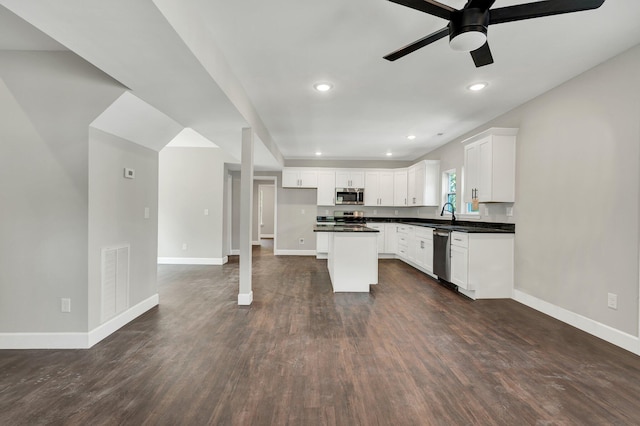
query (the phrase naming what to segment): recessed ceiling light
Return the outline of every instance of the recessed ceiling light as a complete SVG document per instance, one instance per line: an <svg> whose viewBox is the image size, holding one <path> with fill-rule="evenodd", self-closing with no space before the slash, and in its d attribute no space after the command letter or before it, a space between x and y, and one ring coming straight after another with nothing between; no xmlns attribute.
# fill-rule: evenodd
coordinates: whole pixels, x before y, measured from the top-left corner
<svg viewBox="0 0 640 426"><path fill-rule="evenodd" d="M409 135L408 134L407 139L412 140L416 139L416 136L414 135Z"/></svg>
<svg viewBox="0 0 640 426"><path fill-rule="evenodd" d="M316 152L315 153L316 156L320 156L323 154L319 151L318 151Z"/></svg>
<svg viewBox="0 0 640 426"><path fill-rule="evenodd" d="M319 83L314 84L314 89L320 92L326 92L332 89L333 87L333 85L329 83L323 82Z"/></svg>
<svg viewBox="0 0 640 426"><path fill-rule="evenodd" d="M480 91L484 89L488 86L488 83L482 82L477 82L479 83L475 83L467 87L469 89L467 90L476 91Z"/></svg>
<svg viewBox="0 0 640 426"><path fill-rule="evenodd" d="M392 153L391 152L387 152L386 155L387 156L392 156Z"/></svg>

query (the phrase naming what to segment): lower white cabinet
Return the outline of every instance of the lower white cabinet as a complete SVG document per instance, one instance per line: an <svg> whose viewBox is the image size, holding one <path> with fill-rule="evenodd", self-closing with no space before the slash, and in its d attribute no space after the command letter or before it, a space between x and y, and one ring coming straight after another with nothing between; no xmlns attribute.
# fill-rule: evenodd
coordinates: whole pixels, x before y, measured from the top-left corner
<svg viewBox="0 0 640 426"><path fill-rule="evenodd" d="M451 232L451 282L457 285L460 292L473 299L508 298L512 297L514 280L514 234L486 233L465 233Z"/></svg>
<svg viewBox="0 0 640 426"><path fill-rule="evenodd" d="M414 244L416 249L415 262L419 267L430 273L433 273L433 228L423 227L415 227L415 233Z"/></svg>
<svg viewBox="0 0 640 426"><path fill-rule="evenodd" d="M398 253L398 223L385 223L384 228L384 253L394 254Z"/></svg>
<svg viewBox="0 0 640 426"><path fill-rule="evenodd" d="M316 236L316 258L326 259L328 251L329 245L329 232L315 232Z"/></svg>
<svg viewBox="0 0 640 426"><path fill-rule="evenodd" d="M451 245L451 282L459 287L459 288L468 289L468 249L469 248Z"/></svg>

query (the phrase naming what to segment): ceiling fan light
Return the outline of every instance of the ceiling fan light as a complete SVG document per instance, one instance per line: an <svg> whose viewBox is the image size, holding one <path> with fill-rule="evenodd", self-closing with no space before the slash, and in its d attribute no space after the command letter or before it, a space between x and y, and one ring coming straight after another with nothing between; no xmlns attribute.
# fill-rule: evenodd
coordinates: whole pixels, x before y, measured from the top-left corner
<svg viewBox="0 0 640 426"><path fill-rule="evenodd" d="M459 34L450 40L450 46L453 50L470 52L476 50L482 46L486 43L487 37L485 33L478 31L467 31Z"/></svg>

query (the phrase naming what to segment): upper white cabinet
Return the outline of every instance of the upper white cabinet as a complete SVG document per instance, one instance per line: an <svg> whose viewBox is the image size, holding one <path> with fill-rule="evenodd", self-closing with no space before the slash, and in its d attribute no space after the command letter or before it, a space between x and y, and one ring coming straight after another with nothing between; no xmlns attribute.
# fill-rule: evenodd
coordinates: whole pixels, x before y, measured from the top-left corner
<svg viewBox="0 0 640 426"><path fill-rule="evenodd" d="M408 173L407 169L398 169L394 171L394 185L393 194L394 198L393 205L396 206L408 206Z"/></svg>
<svg viewBox="0 0 640 426"><path fill-rule="evenodd" d="M394 206L394 172L390 170L387 171L372 171L366 172L365 179L365 193L364 206Z"/></svg>
<svg viewBox="0 0 640 426"><path fill-rule="evenodd" d="M336 171L336 188L364 188L365 174L363 171L353 171L348 170L344 171Z"/></svg>
<svg viewBox="0 0 640 426"><path fill-rule="evenodd" d="M317 178L317 206L335 206L335 190L336 186L335 181L335 172L331 170L332 171L317 171Z"/></svg>
<svg viewBox="0 0 640 426"><path fill-rule="evenodd" d="M408 206L436 206L440 204L439 176L440 164L439 160L423 160L409 167L407 175L408 179L407 189L408 187Z"/></svg>
<svg viewBox="0 0 640 426"><path fill-rule="evenodd" d="M317 188L318 184L318 170L285 168L282 173L282 182L283 188Z"/></svg>
<svg viewBox="0 0 640 426"><path fill-rule="evenodd" d="M464 149L464 165L465 169L464 190L464 202L471 202L474 197L480 202L515 202L515 149L517 129L505 128L492 128L465 141L467 144Z"/></svg>

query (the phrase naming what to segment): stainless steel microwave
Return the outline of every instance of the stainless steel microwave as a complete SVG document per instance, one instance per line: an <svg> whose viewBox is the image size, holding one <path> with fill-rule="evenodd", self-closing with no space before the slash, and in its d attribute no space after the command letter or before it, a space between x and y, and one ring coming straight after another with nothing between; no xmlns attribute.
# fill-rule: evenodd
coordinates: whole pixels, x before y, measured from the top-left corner
<svg viewBox="0 0 640 426"><path fill-rule="evenodd" d="M364 188L336 188L336 192L335 205L364 205Z"/></svg>

